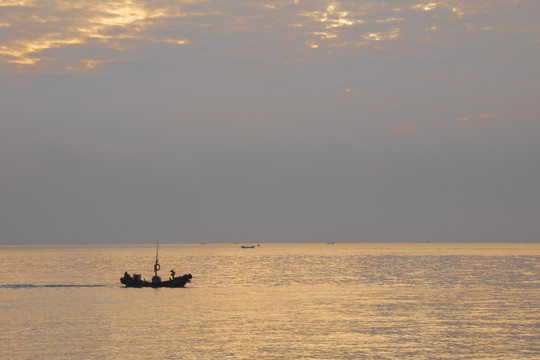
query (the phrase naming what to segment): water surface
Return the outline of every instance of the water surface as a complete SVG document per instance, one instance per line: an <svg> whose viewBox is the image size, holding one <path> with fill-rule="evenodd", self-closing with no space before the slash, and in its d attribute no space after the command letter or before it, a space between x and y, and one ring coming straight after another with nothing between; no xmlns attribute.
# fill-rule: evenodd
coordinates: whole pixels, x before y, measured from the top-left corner
<svg viewBox="0 0 540 360"><path fill-rule="evenodd" d="M121 287L119 280L124 271L137 272L150 279L156 245L0 246L0 359L225 359L498 359L540 359L540 244L333 244L263 244L253 249L242 249L236 244L160 245L160 260L164 278L172 267L178 274L191 273L194 281L183 289L134 289Z"/></svg>

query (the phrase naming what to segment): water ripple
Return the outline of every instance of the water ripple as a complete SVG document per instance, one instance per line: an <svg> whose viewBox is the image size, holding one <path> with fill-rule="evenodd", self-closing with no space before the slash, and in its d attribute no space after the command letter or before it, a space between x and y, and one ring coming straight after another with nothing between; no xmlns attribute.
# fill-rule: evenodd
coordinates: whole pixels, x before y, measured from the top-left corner
<svg viewBox="0 0 540 360"><path fill-rule="evenodd" d="M0 284L0 288L7 289L20 289L43 288L90 288L101 287L105 287L108 285L94 284Z"/></svg>

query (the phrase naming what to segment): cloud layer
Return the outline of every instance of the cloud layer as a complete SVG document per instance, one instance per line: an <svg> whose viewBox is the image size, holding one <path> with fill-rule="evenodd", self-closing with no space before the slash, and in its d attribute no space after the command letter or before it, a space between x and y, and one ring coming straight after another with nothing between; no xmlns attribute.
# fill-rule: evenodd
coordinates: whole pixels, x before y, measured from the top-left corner
<svg viewBox="0 0 540 360"><path fill-rule="evenodd" d="M54 72L87 71L103 63L129 61L153 49L156 44L165 45L172 54L183 52L178 47L189 46L195 57L210 46L233 57L247 56L260 58L273 54L272 63L304 62L329 56L360 56L366 47L379 49L388 48L409 52L453 42L469 33L484 32L508 32L538 33L538 29L525 29L519 26L519 21L509 21L509 15L517 6L515 1L434 1L430 2L404 1L395 2L313 1L273 1L249 4L232 1L143 1L139 0L107 1L14 1L1 1L0 24L0 60L9 71L36 72ZM487 13L491 15L488 22L483 15Z"/></svg>

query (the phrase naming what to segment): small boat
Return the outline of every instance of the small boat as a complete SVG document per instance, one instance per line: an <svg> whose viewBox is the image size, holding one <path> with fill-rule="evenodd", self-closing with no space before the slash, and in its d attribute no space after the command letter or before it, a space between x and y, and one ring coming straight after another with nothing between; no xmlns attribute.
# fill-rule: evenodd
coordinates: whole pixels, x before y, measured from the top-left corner
<svg viewBox="0 0 540 360"><path fill-rule="evenodd" d="M255 248L255 245L242 245L241 248L246 249L250 249Z"/></svg>
<svg viewBox="0 0 540 360"><path fill-rule="evenodd" d="M123 277L119 279L121 283L127 287L134 287L138 288L147 287L158 288L165 287L174 288L183 287L192 280L192 274L185 274L179 277L175 277L176 274L174 270L170 271L171 275L168 280L162 281L160 276L158 276L158 272L161 267L158 258L159 244L158 242L156 257L154 267L154 275L151 282L146 280L141 279L141 274L135 274L134 273L132 277L126 270Z"/></svg>

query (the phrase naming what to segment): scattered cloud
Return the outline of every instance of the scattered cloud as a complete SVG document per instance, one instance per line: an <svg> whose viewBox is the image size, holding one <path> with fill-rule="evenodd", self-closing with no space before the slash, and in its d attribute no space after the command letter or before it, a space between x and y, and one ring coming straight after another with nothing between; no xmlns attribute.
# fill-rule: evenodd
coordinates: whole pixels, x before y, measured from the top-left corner
<svg viewBox="0 0 540 360"><path fill-rule="evenodd" d="M375 32L366 34L361 37L365 40L378 41L394 39L400 36L400 30L399 28L395 28L384 32Z"/></svg>
<svg viewBox="0 0 540 360"><path fill-rule="evenodd" d="M420 3L415 5L411 7L411 9L418 10L429 11L434 10L437 6L438 5L434 2L429 2L431 3Z"/></svg>
<svg viewBox="0 0 540 360"><path fill-rule="evenodd" d="M397 125L392 128L393 131L401 132L405 132L412 131L413 129L413 127L408 125L407 126L401 125Z"/></svg>
<svg viewBox="0 0 540 360"><path fill-rule="evenodd" d="M65 70L76 72L86 72L91 70L104 63L111 63L124 61L126 59L114 59L100 60L86 59L82 59L79 65L67 66L66 66Z"/></svg>
<svg viewBox="0 0 540 360"><path fill-rule="evenodd" d="M82 1L65 2L54 0L46 3L27 1L9 1L9 10L4 9L0 14L1 28L9 28L9 32L0 32L2 43L0 47L0 63L10 64L20 69L36 68L37 71L53 72L63 68L69 71L79 67L83 72L99 64L114 61L111 57L111 51L123 52L128 48L134 48L133 42L139 42L139 46L148 42L154 43L179 41L178 45L187 41L184 37L173 39L153 35L150 30L161 20L172 17L179 17L181 13L178 7L170 6L165 9L146 6L142 1L121 0L113 3L105 1L88 2ZM89 63L84 52L93 51L98 62ZM91 65L81 67L76 64L86 62ZM70 58L71 64L65 65L65 58ZM112 58L118 58L117 54Z"/></svg>
<svg viewBox="0 0 540 360"><path fill-rule="evenodd" d="M472 117L459 117L455 120L464 121L479 120L486 119L495 118L499 118L509 115L505 113L491 113L493 114L486 113L482 113Z"/></svg>
<svg viewBox="0 0 540 360"><path fill-rule="evenodd" d="M397 22L402 22L406 20L404 17L398 17L400 18L391 17L393 18L379 19L374 22L379 23Z"/></svg>
<svg viewBox="0 0 540 360"><path fill-rule="evenodd" d="M225 43L221 41L223 35L248 34L252 40L243 43L236 54L261 52L261 58L270 52L277 54L276 63L288 62L284 57L296 58L307 49L347 49L352 51L367 46L375 46L380 50L390 41L422 43L423 38L435 43L439 34L453 33L458 29L463 32L477 32L491 29L498 24L482 22L467 15L484 14L497 6L497 2L484 0L470 3L459 1L425 1L405 0L399 8L383 2L370 1L360 4L354 1L329 1L325 2L273 0L260 4L246 5L240 2L218 0L214 1L168 0L149 2L143 0L95 1L74 0L70 2L55 0L44 2L25 0L3 0L0 4L0 65L6 65L14 72L57 72L63 69L86 71L94 66L80 66L91 53L97 65L123 58L127 62L156 43L170 46L190 44L194 47L222 49ZM231 47L237 48L239 43L231 42ZM287 46L280 52L281 43ZM310 57L303 57L304 61L309 61ZM417 24L427 24L421 28Z"/></svg>

